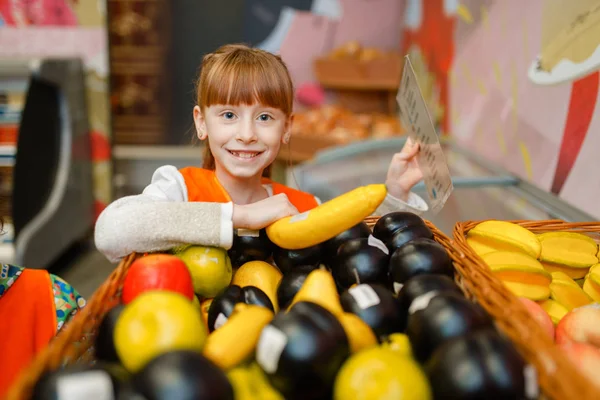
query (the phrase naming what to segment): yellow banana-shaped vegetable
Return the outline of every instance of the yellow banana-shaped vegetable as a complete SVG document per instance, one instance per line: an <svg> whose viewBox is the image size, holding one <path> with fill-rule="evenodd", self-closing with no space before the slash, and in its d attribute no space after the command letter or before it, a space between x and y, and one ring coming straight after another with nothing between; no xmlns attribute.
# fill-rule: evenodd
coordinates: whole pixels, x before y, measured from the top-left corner
<svg viewBox="0 0 600 400"><path fill-rule="evenodd" d="M250 365L237 367L232 369L227 372L227 376L233 387L235 400L253 400L257 399L264 400L283 400L283 396L273 388L260 368L255 362Z"/></svg>
<svg viewBox="0 0 600 400"><path fill-rule="evenodd" d="M326 241L354 226L373 213L386 197L387 190L384 184L371 184L354 189L322 204L311 210L291 217L287 217L277 221L266 228L266 232L271 241L281 248L295 250L309 247Z"/></svg>
<svg viewBox="0 0 600 400"><path fill-rule="evenodd" d="M227 370L234 367L251 356L256 348L262 330L272 319L274 315L272 311L264 307L255 305L237 304L232 314L224 325L214 331L207 338L203 350L203 354L223 370Z"/></svg>

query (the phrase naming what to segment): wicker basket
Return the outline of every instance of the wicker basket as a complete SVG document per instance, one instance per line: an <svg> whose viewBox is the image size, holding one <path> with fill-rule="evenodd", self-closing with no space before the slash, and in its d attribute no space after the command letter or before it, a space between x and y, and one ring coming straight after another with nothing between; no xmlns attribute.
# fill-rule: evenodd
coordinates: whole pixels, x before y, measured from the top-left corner
<svg viewBox="0 0 600 400"><path fill-rule="evenodd" d="M451 256L454 262L456 272L461 275L463 288L474 296L495 320L500 329L509 337L528 361L536 367L540 386L545 396L555 399L600 399L600 391L580 373L548 336L540 325L533 319L517 297L511 293L467 243L466 238L467 233L482 221L469 221L456 224L453 233L454 245L451 249ZM600 222L588 223L569 223L559 220L533 221L520 221L510 221L526 228L535 233L555 231L574 231L586 234L599 241L600 237Z"/></svg>
<svg viewBox="0 0 600 400"><path fill-rule="evenodd" d="M70 322L63 328L61 332L45 350L41 352L10 389L7 400L24 400L29 398L33 387L41 375L46 371L55 369L61 366L81 362L89 362L94 358L93 344L98 326L106 313L119 302L120 292L124 278L131 264L139 256L134 254L123 260L107 280L95 293L89 301L87 306ZM478 272L479 268L468 270L463 267L464 254L455 247L455 242L427 220L426 223L433 233L434 239L448 251L456 266L455 279L467 298L480 303L495 317L499 319L500 327L510 335L511 331L506 329L504 322L508 314L502 312L505 297L510 300L510 295L494 286L493 276L484 270L482 274ZM563 376L549 375L546 369L540 368L536 362L538 369L545 373L545 379L541 381L542 388L546 394L568 394L568 396L551 396L557 398L578 399L590 398L589 384L575 371L571 365L554 361L560 354L555 353L541 357L543 363L547 362L546 358L561 371L566 372ZM370 217L364 220L371 229L379 217ZM501 297L500 306L490 306L490 298L496 298ZM529 361L536 360L527 349L521 349ZM547 382L553 376L558 382ZM575 388L565 385L565 382L574 384ZM482 278L482 284L473 282ZM534 329L540 329L536 323ZM520 344L519 337L515 341ZM546 347L552 347L549 343Z"/></svg>

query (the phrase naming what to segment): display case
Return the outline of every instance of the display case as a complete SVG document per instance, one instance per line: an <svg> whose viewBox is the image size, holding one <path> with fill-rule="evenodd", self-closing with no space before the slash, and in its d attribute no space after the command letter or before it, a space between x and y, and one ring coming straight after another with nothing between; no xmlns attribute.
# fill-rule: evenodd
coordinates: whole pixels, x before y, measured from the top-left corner
<svg viewBox="0 0 600 400"><path fill-rule="evenodd" d="M0 148L0 159L2 166L2 202L1 211L6 223L0 251L0 262L17 264L33 268L47 268L68 248L88 235L94 224L94 209L90 139L84 82L83 65L79 59L29 59L25 60L0 60L0 98L4 99L1 123L3 143Z"/></svg>
<svg viewBox="0 0 600 400"><path fill-rule="evenodd" d="M526 219L535 220L560 219L571 222L590 221L594 218L562 201L552 194L545 192L462 148L449 140L442 140L442 145L453 180L454 191L441 211L437 214L425 213L424 217L430 220L445 233L450 235L455 224L460 221L489 219L512 220ZM389 164L394 153L399 152L404 144L406 136L382 140L367 140L319 152L311 161L301 164L290 170L287 177L288 184L314 194L323 202L361 185L384 182ZM424 184L420 183L415 188L415 192L427 200Z"/></svg>

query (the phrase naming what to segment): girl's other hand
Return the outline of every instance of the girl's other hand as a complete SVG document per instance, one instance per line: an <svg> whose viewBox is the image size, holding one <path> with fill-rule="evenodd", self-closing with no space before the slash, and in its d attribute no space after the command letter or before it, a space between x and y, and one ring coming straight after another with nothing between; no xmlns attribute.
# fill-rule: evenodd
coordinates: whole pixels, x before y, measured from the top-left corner
<svg viewBox="0 0 600 400"><path fill-rule="evenodd" d="M389 167L385 184L390 195L403 201L407 201L411 190L423 177L422 172L417 163L416 157L420 149L418 143L414 143L408 138L402 150L394 155Z"/></svg>
<svg viewBox="0 0 600 400"><path fill-rule="evenodd" d="M297 208L291 203L286 195L282 193L254 203L245 205L233 204L233 225L234 229L239 228L257 230L265 227L280 219L290 216L298 214Z"/></svg>

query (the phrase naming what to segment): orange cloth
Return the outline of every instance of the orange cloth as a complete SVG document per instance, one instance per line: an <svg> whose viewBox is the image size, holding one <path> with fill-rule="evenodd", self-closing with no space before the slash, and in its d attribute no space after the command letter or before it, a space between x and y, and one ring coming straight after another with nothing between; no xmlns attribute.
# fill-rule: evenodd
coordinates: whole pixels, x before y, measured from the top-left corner
<svg viewBox="0 0 600 400"><path fill-rule="evenodd" d="M232 200L217 178L214 171L196 167L187 167L180 170L185 182L187 189L189 202L211 202L226 203ZM310 194L277 183L267 178L263 178L263 183L272 185L274 195L282 193L285 193L290 201L298 210L301 213L315 208L318 204L314 196Z"/></svg>
<svg viewBox="0 0 600 400"><path fill-rule="evenodd" d="M0 300L0 320L2 324L0 331L0 398L3 398L10 386L26 366L30 363L40 350L45 348L56 333L57 321L52 282L49 273L43 270L24 269L21 275Z"/></svg>

